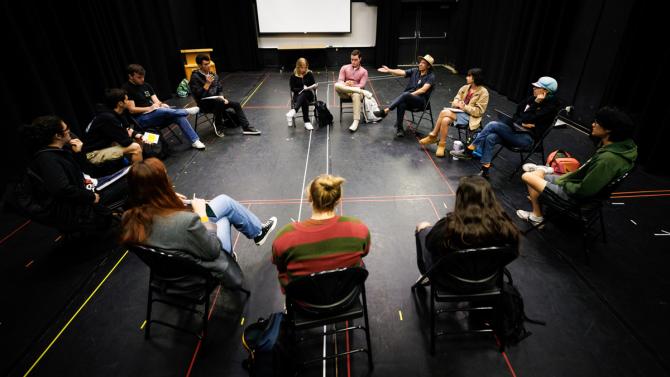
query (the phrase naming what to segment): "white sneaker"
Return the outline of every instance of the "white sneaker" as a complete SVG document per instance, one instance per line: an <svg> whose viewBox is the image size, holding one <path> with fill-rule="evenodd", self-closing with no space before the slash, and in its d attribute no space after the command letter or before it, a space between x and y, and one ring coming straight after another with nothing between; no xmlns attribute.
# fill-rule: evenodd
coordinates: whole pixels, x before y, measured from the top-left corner
<svg viewBox="0 0 670 377"><path fill-rule="evenodd" d="M310 131L314 129L313 125L309 122L305 122L304 125L305 129Z"/></svg>
<svg viewBox="0 0 670 377"><path fill-rule="evenodd" d="M352 124L350 125L349 130L352 132L356 132L359 125L359 121L355 120L354 120Z"/></svg>
<svg viewBox="0 0 670 377"><path fill-rule="evenodd" d="M295 109L291 109L290 111L286 113L286 117L289 128L291 126L294 126L294 121L293 117L294 117L296 113Z"/></svg>
<svg viewBox="0 0 670 377"><path fill-rule="evenodd" d="M371 92L367 90L362 90L362 94L367 98L369 99L373 96Z"/></svg>
<svg viewBox="0 0 670 377"><path fill-rule="evenodd" d="M199 107L195 106L193 107L187 108L185 109L189 115L195 115L199 113L200 111Z"/></svg>
<svg viewBox="0 0 670 377"><path fill-rule="evenodd" d="M527 163L522 166L522 169L526 172L531 172L537 170L541 170L545 172L545 174L553 174L553 168L548 166L534 164L532 163Z"/></svg>
<svg viewBox="0 0 670 377"><path fill-rule="evenodd" d="M192 147L196 149L203 150L207 147L199 140L196 140L196 141L192 143Z"/></svg>
<svg viewBox="0 0 670 377"><path fill-rule="evenodd" d="M516 214L520 219L527 221L533 225L537 225L543 222L544 220L543 216L538 217L532 214L532 212L522 210L518 210L517 209Z"/></svg>

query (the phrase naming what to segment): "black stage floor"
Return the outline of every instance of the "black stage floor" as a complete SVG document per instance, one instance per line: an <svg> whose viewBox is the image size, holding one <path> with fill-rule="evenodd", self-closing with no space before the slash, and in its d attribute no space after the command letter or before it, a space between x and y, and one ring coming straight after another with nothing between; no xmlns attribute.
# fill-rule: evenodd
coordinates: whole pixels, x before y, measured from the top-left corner
<svg viewBox="0 0 670 377"><path fill-rule="evenodd" d="M610 243L598 243L587 265L584 260L577 230L549 225L523 239L521 256L509 267L524 297L528 315L548 322L546 327L527 324L533 335L501 354L492 336L439 339L436 357L428 354L428 328L421 297L415 299L410 289L417 277L413 232L416 222L436 220L452 208L458 178L478 171L477 162L434 158L434 146L422 149L413 135L394 140L393 113L380 123L362 125L354 135L347 130L352 114L344 114L340 124L338 101L331 84L337 72L318 72L319 99L327 102L336 119L333 127L307 132L301 125L288 129L284 115L288 109L288 73L265 72L232 73L225 76L226 97L242 102L251 123L264 132L262 136L245 136L233 128L220 140L205 122L197 129L208 148L203 153L173 141L178 152L165 161L178 191L207 198L223 193L240 200L262 219L277 215L280 225L309 217L310 207L300 199L303 185L316 175L327 172L347 178L341 212L361 218L372 230L372 249L365 262L370 273L367 286L376 376L667 376L670 371L670 348L667 342L670 295L670 275L663 272L669 264L670 223L665 215L670 197L670 180L636 170L604 210ZM120 248L92 243L75 248L61 243L57 232L5 213L0 228L1 279L3 288L0 324L1 372L8 375L55 376L243 376L241 362L246 356L239 339L244 325L284 307L270 255L270 241L260 248L235 232L235 248L252 294L246 302L236 294L216 290L208 337L203 346L193 337L159 326L152 328L152 338L145 342L142 331L146 305L148 270L137 257ZM518 157L505 151L497 161L490 180L509 214L528 205L519 176L506 180ZM575 128L558 128L548 137L547 150L566 147L583 160L595 150L586 135ZM436 110L446 106L465 79L437 67L438 84L432 102ZM381 105L389 102L404 88L405 80L381 77L372 69L370 86ZM326 375L364 375L367 371L365 357L359 354L326 366ZM492 90L487 120L497 107L512 112L515 105ZM324 375L321 364L303 375ZM188 106L189 100L173 100L174 105ZM318 353L324 345L319 341L311 346ZM328 339L325 347L336 347L336 343Z"/></svg>

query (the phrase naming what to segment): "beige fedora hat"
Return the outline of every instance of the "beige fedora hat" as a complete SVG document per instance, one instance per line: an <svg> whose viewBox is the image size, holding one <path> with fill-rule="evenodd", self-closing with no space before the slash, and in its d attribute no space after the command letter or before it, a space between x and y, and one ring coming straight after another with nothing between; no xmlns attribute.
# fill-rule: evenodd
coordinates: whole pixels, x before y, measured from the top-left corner
<svg viewBox="0 0 670 377"><path fill-rule="evenodd" d="M427 54L424 56L418 56L419 61L422 60L424 60L430 64L428 65L432 66L434 63L434 59L431 55Z"/></svg>

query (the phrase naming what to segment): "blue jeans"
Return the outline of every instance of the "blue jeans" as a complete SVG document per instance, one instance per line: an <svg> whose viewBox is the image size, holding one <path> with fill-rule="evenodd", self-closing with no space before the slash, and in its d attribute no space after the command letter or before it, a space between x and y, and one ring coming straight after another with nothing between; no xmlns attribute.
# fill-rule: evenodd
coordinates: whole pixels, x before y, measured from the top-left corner
<svg viewBox="0 0 670 377"><path fill-rule="evenodd" d="M210 201L208 205L216 216L210 218L211 221L217 224L217 236L226 252L232 253L231 230L231 223L239 231L248 238L253 238L259 235L262 229L262 225L258 217L245 207L235 200L226 195L219 195Z"/></svg>
<svg viewBox="0 0 670 377"><path fill-rule="evenodd" d="M492 158L495 147L498 144L504 143L509 146L525 148L531 145L534 141L530 133L526 133L514 132L511 127L502 122L494 121L490 121L484 128L475 139L472 144L481 151L481 163L486 164L490 163Z"/></svg>
<svg viewBox="0 0 670 377"><path fill-rule="evenodd" d="M409 92L404 92L393 101L389 107L389 111L397 108L396 128L401 128L404 118L405 111L408 109L419 109L423 110L423 107L427 104L423 97L414 95Z"/></svg>
<svg viewBox="0 0 670 377"><path fill-rule="evenodd" d="M159 108L151 112L135 116L135 118L142 127L161 127L176 123L180 128L183 134L187 136L191 143L192 143L200 139L187 119L188 113L183 109Z"/></svg>

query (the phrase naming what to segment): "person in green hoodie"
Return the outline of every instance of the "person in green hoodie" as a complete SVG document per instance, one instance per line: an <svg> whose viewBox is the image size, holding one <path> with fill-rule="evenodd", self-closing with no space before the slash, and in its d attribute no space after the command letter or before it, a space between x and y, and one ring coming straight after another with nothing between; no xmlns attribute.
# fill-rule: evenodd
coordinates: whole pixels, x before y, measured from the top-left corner
<svg viewBox="0 0 670 377"><path fill-rule="evenodd" d="M634 162L637 157L637 146L631 138L635 128L632 119L620 110L610 107L602 107L596 114L592 126L591 136L600 140L600 146L592 157L577 170L563 175L548 174L544 167L538 166L536 170L524 173L521 178L527 186L532 207L532 211L519 210L515 211L518 217L533 224L537 224L543 221L540 202L548 197L556 197L572 203L595 196L610 183L632 169Z"/></svg>

